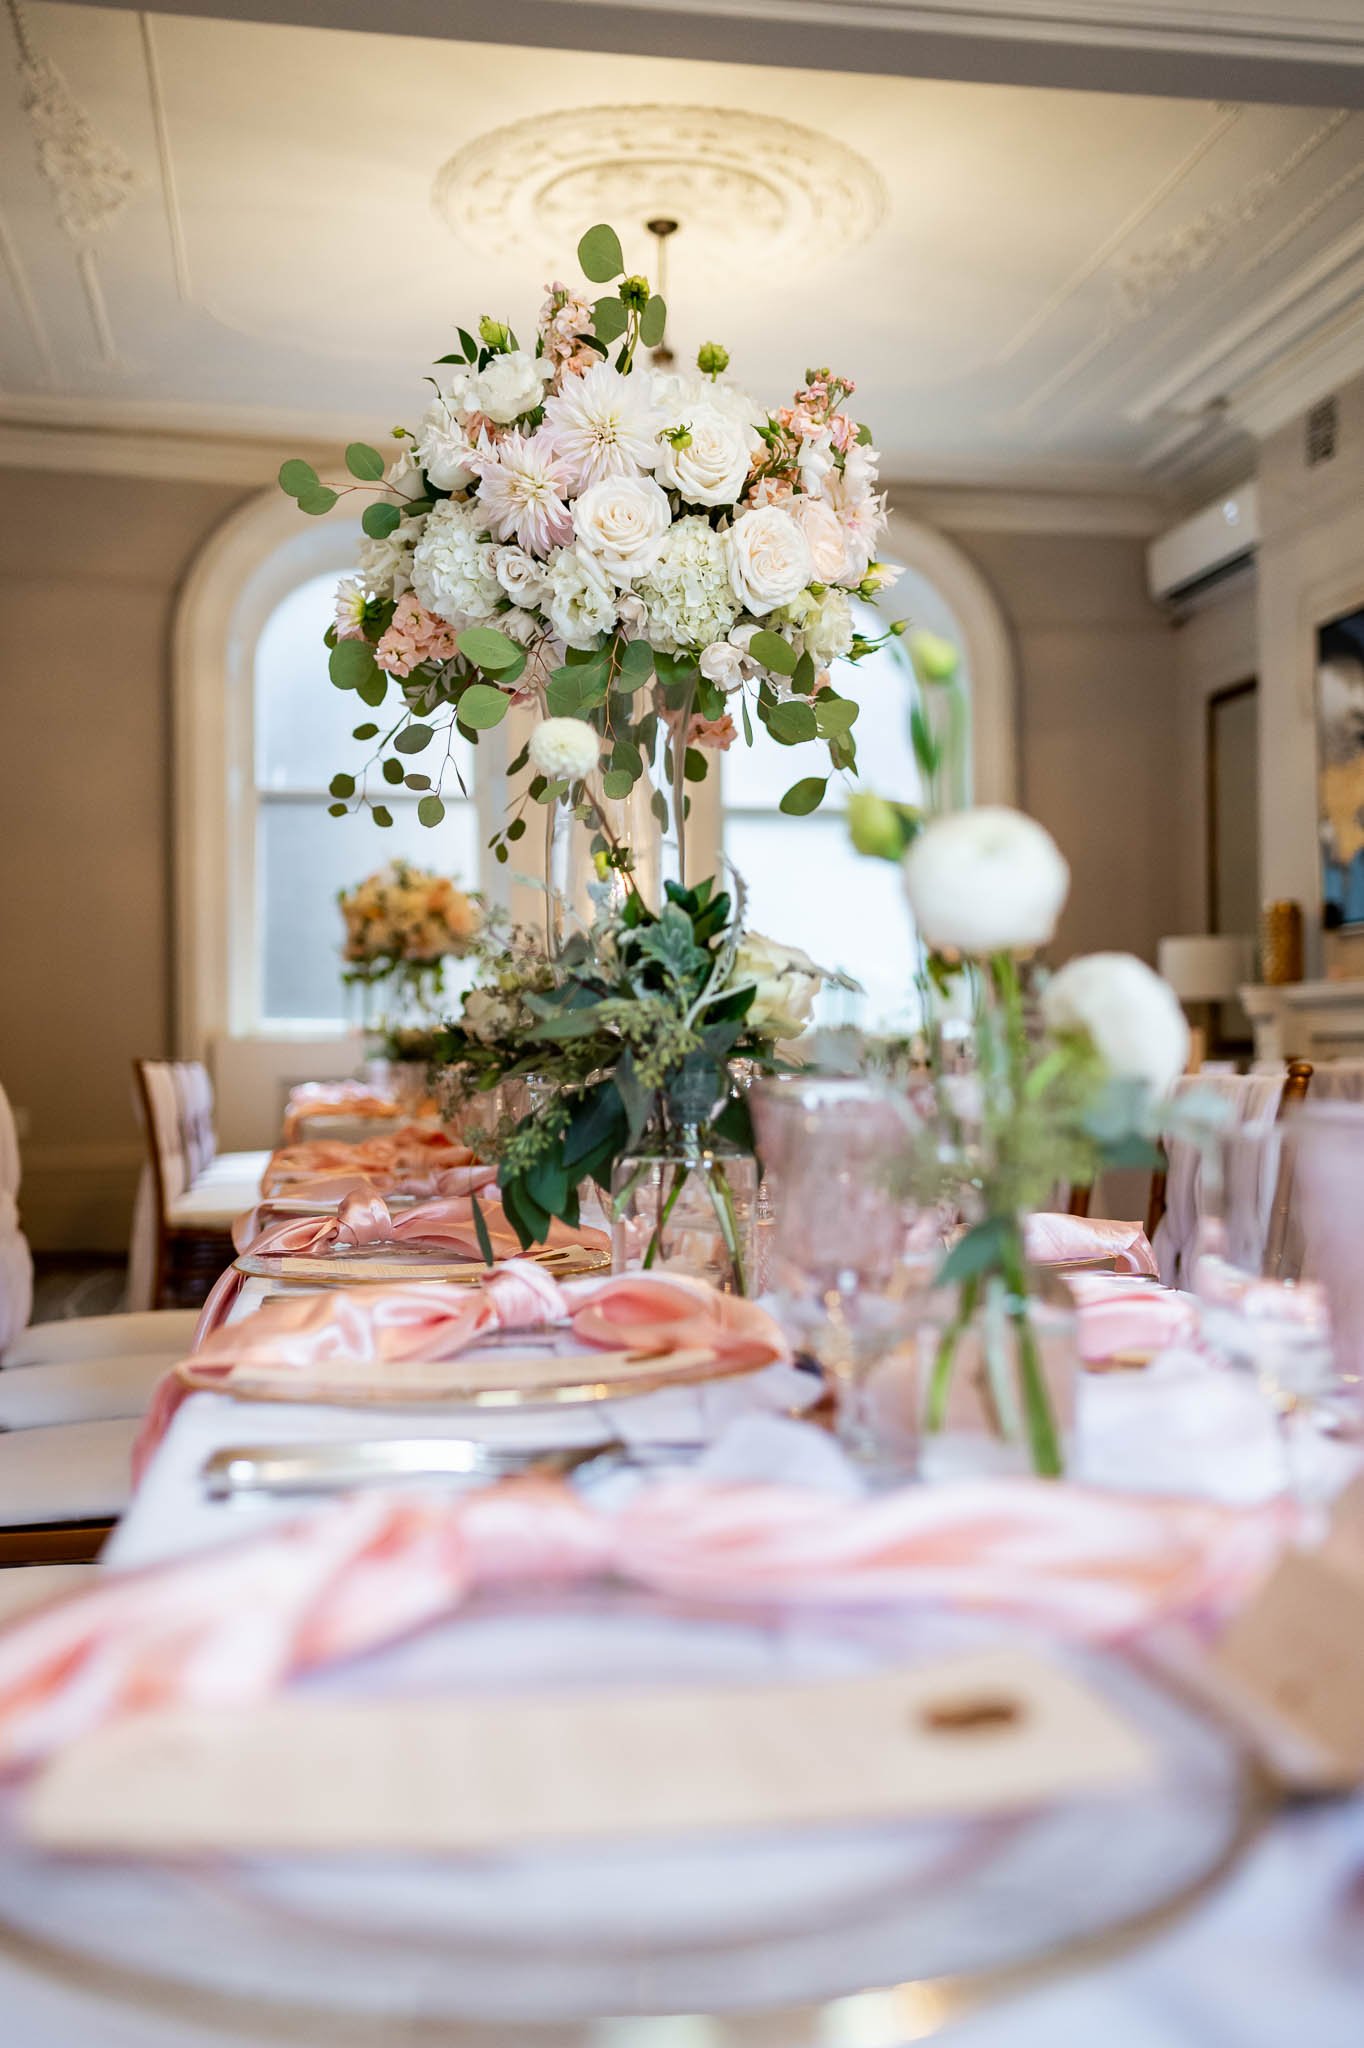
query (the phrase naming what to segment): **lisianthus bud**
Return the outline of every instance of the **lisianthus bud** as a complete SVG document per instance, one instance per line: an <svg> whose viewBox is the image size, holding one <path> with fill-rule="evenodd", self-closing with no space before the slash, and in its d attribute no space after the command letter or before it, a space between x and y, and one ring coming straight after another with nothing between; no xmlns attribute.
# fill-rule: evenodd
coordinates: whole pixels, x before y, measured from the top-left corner
<svg viewBox="0 0 1364 2048"><path fill-rule="evenodd" d="M870 792L857 792L849 798L846 807L846 815L853 844L857 851L866 856L899 862L913 834L915 816L906 809Z"/></svg>
<svg viewBox="0 0 1364 2048"><path fill-rule="evenodd" d="M493 350L504 351L510 350L512 343L511 331L505 323L494 320L491 316L485 315L479 321L479 335L484 344Z"/></svg>
<svg viewBox="0 0 1364 2048"><path fill-rule="evenodd" d="M650 296L649 280L645 276L636 275L622 279L619 288L619 299L628 307L641 311L647 306Z"/></svg>
<svg viewBox="0 0 1364 2048"><path fill-rule="evenodd" d="M943 683L950 681L956 674L960 664L959 652L953 643L941 636L922 629L910 634L908 642L909 650L916 669L923 680L928 682Z"/></svg>
<svg viewBox="0 0 1364 2048"><path fill-rule="evenodd" d="M697 358L697 367L704 375L717 376L728 367L730 360L729 352L723 345L708 341L699 348Z"/></svg>

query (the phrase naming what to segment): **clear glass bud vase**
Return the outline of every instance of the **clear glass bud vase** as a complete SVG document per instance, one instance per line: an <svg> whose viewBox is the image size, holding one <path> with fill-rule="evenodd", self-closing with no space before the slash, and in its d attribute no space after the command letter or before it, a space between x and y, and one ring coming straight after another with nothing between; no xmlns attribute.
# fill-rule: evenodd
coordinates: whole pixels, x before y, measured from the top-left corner
<svg viewBox="0 0 1364 2048"><path fill-rule="evenodd" d="M615 912L623 905L631 881L648 908L658 910L662 896L664 827L667 813L646 762L644 771L623 798L606 796L601 771L584 779L579 804L562 799L549 809L550 950L553 954L574 930L590 928L601 908ZM624 855L629 867L617 864Z"/></svg>
<svg viewBox="0 0 1364 2048"><path fill-rule="evenodd" d="M642 1270L682 1273L709 1281L723 1291L742 1295L752 1291L756 1267L759 1173L755 1157L714 1131L711 1120L719 1110L713 1076L699 1085L692 1076L659 1098L658 1111L638 1145L618 1160L612 1174L612 1271Z"/></svg>

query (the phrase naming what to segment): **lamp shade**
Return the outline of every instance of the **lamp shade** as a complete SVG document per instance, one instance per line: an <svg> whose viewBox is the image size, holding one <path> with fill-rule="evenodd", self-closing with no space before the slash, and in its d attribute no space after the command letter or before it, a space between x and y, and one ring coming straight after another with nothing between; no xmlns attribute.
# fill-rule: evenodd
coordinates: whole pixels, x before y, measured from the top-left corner
<svg viewBox="0 0 1364 2048"><path fill-rule="evenodd" d="M1247 936L1211 935L1166 936L1158 944L1158 970L1183 1002L1215 1002L1233 999L1241 986L1251 978L1253 963L1253 941Z"/></svg>

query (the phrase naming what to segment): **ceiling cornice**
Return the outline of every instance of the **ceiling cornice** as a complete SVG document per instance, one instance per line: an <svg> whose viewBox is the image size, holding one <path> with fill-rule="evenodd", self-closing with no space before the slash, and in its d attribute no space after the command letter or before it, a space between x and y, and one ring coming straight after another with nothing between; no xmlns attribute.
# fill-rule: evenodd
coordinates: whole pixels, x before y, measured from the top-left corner
<svg viewBox="0 0 1364 2048"><path fill-rule="evenodd" d="M442 0L316 0L175 0L174 13L455 40L1026 85L1299 105L1364 106L1364 21L1346 15L1346 0L1314 0L1312 14L1289 21L1266 5L1212 7L1189 0L892 0L591 0L466 0L455 10Z"/></svg>

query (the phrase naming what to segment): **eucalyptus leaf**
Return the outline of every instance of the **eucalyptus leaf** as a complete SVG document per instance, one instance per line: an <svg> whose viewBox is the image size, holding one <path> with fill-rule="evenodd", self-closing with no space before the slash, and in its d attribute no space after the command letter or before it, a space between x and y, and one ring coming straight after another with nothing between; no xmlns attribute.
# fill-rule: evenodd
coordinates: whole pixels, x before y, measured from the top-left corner
<svg viewBox="0 0 1364 2048"><path fill-rule="evenodd" d="M586 278L597 283L608 283L620 275L624 268L623 252L616 232L608 224L597 224L588 230L580 240L577 252L580 266Z"/></svg>
<svg viewBox="0 0 1364 2048"><path fill-rule="evenodd" d="M812 813L822 803L827 787L827 778L811 777L800 780L785 792L780 801L779 808L785 815L802 816Z"/></svg>
<svg viewBox="0 0 1364 2048"><path fill-rule="evenodd" d="M624 332L628 323L627 310L617 297L607 296L595 302L592 311L595 337L603 343L608 344L619 338Z"/></svg>
<svg viewBox="0 0 1364 2048"><path fill-rule="evenodd" d="M377 708L384 703L389 679L385 671L376 668L357 685L357 692L362 702L372 708Z"/></svg>
<svg viewBox="0 0 1364 2048"><path fill-rule="evenodd" d="M754 634L749 643L748 652L752 659L771 672L791 677L795 674L798 664L798 657L789 642L774 632L763 630Z"/></svg>
<svg viewBox="0 0 1364 2048"><path fill-rule="evenodd" d="M400 753L409 754L421 752L430 742L434 735L433 728L419 721L413 721L397 734L393 742L394 747Z"/></svg>
<svg viewBox="0 0 1364 2048"><path fill-rule="evenodd" d="M843 698L831 692L824 692L814 700L813 705L819 736L825 738L846 735L858 718L860 706L853 700Z"/></svg>
<svg viewBox="0 0 1364 2048"><path fill-rule="evenodd" d="M377 450L365 443L353 442L347 446L345 453L346 464L351 474L361 481L374 482L381 480L384 474L384 460Z"/></svg>
<svg viewBox="0 0 1364 2048"><path fill-rule="evenodd" d="M500 723L506 715L511 699L500 689L488 683L472 683L460 696L458 707L459 720L476 731L489 729Z"/></svg>
<svg viewBox="0 0 1364 2048"><path fill-rule="evenodd" d="M457 645L460 653L473 664L488 673L498 673L513 666L522 655L522 649L506 635L491 627L469 627L457 635Z"/></svg>
<svg viewBox="0 0 1364 2048"><path fill-rule="evenodd" d="M381 767L381 772L384 780L391 785L396 786L402 784L404 780L404 772L401 762L391 757L384 760Z"/></svg>
<svg viewBox="0 0 1364 2048"><path fill-rule="evenodd" d="M635 778L624 770L610 769L602 775L602 793L610 800L617 801L628 797L634 785Z"/></svg>
<svg viewBox="0 0 1364 2048"><path fill-rule="evenodd" d="M623 694L632 693L642 686L654 672L655 664L654 651L646 640L636 640L628 643L621 654L616 689Z"/></svg>
<svg viewBox="0 0 1364 2048"><path fill-rule="evenodd" d="M372 808L372 816L375 824L382 828L390 828L393 824L393 816L386 806L375 804Z"/></svg>
<svg viewBox="0 0 1364 2048"><path fill-rule="evenodd" d="M318 488L320 482L312 465L299 458L285 460L278 473L278 482L287 495L297 498L305 492Z"/></svg>
<svg viewBox="0 0 1364 2048"><path fill-rule="evenodd" d="M805 702L783 702L774 706L767 716L768 730L780 744L793 745L818 737L818 727L814 710Z"/></svg>
<svg viewBox="0 0 1364 2048"><path fill-rule="evenodd" d="M383 539L392 534L401 522L402 512L396 504L388 501L378 501L366 506L361 518L362 530L372 539Z"/></svg>
<svg viewBox="0 0 1364 2048"><path fill-rule="evenodd" d="M342 817L349 814L349 806L344 802L337 801L328 805L329 816Z"/></svg>
<svg viewBox="0 0 1364 2048"><path fill-rule="evenodd" d="M365 741L377 736L378 726L372 722L366 722L353 729L352 738L361 741Z"/></svg>
<svg viewBox="0 0 1364 2048"><path fill-rule="evenodd" d="M987 1217L960 1238L945 1259L937 1274L937 1283L940 1287L1000 1269L1013 1225L1001 1217Z"/></svg>
<svg viewBox="0 0 1364 2048"><path fill-rule="evenodd" d="M320 516L331 510L338 501L338 493L329 487L320 485L298 493L297 502L301 511L311 516Z"/></svg>
<svg viewBox="0 0 1364 2048"><path fill-rule="evenodd" d="M375 675L376 666L372 649L362 638L339 641L330 653L328 667L331 680L336 687L343 689L355 689Z"/></svg>
<svg viewBox="0 0 1364 2048"><path fill-rule="evenodd" d="M445 816L445 806L440 797L434 794L421 797L417 807L418 820L422 826L431 828L440 824Z"/></svg>
<svg viewBox="0 0 1364 2048"><path fill-rule="evenodd" d="M332 777L329 787L329 794L334 798L348 798L354 795L356 786L355 777L347 773L338 773Z"/></svg>
<svg viewBox="0 0 1364 2048"><path fill-rule="evenodd" d="M662 342L666 325L667 310L665 302L661 296L654 294L649 299L640 320L640 341L646 348L657 348Z"/></svg>

